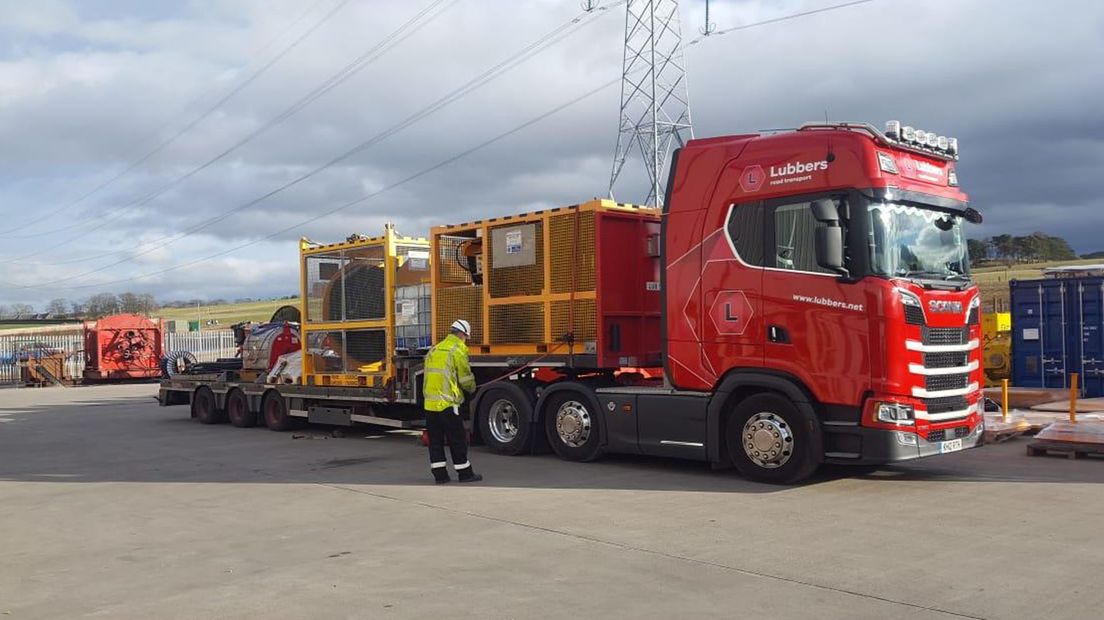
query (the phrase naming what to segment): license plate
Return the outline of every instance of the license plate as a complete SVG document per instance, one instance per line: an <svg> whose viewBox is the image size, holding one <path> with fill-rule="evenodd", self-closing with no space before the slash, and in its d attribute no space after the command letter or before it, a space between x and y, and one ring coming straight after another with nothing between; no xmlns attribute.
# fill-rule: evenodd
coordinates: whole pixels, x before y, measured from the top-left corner
<svg viewBox="0 0 1104 620"><path fill-rule="evenodd" d="M943 442L940 445L940 453L948 453L963 450L963 443L961 438Z"/></svg>

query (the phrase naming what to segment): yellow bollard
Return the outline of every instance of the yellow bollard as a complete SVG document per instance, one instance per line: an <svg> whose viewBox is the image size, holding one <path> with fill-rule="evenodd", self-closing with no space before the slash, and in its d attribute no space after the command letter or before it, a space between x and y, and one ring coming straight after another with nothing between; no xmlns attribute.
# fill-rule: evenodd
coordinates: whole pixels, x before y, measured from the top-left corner
<svg viewBox="0 0 1104 620"><path fill-rule="evenodd" d="M1078 390L1078 380L1079 376L1078 373L1070 373L1070 397L1069 420L1072 423L1076 423L1076 410Z"/></svg>
<svg viewBox="0 0 1104 620"><path fill-rule="evenodd" d="M1006 423L1008 422L1009 410L1009 379L1001 379L1002 388L1001 392L1002 400L1002 421Z"/></svg>

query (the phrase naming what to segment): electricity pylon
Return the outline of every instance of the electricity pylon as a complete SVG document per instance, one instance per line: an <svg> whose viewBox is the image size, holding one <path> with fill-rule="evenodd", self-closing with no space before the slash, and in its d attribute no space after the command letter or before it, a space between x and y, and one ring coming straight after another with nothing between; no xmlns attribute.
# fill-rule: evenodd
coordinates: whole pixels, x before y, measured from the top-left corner
<svg viewBox="0 0 1104 620"><path fill-rule="evenodd" d="M660 205L664 197L665 168L673 146L681 147L693 136L678 6L677 0L629 0L626 4L626 20L619 130L609 187L609 195L613 199L615 185L631 152L637 151L642 157L650 184L645 204Z"/></svg>

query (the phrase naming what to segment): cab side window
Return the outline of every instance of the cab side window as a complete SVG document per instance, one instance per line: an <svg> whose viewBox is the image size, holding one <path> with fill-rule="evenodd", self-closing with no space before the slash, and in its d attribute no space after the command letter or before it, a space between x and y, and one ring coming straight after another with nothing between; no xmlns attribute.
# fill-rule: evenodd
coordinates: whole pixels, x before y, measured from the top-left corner
<svg viewBox="0 0 1104 620"><path fill-rule="evenodd" d="M833 273L817 265L815 250L815 230L825 225L814 218L809 201L776 205L772 210L774 237L772 255L768 260L768 265L779 269L823 273ZM845 228L846 239L846 223L841 223Z"/></svg>
<svg viewBox="0 0 1104 620"><path fill-rule="evenodd" d="M731 205L727 225L727 233L740 259L749 265L758 266L765 266L764 235L764 209L762 203L746 203Z"/></svg>

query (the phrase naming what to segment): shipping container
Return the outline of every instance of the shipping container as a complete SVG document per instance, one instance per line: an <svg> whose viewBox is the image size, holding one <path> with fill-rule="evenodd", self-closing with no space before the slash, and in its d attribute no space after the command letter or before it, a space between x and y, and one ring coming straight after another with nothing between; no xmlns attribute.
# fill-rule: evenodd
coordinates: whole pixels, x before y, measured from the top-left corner
<svg viewBox="0 0 1104 620"><path fill-rule="evenodd" d="M1010 282L1013 337L1013 384L1019 387L1063 388L1070 386L1070 375L1077 372L1080 377L1080 394L1084 397L1104 396L1104 276L1093 275Z"/></svg>

